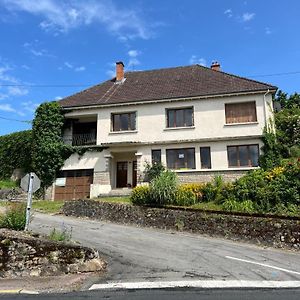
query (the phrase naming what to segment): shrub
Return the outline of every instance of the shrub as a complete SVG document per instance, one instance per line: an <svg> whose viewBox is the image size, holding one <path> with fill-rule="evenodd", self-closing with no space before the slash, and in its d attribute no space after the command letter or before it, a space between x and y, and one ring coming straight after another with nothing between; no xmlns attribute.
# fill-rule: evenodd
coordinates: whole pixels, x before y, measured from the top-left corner
<svg viewBox="0 0 300 300"><path fill-rule="evenodd" d="M155 163L155 161L152 165L148 163L146 163L144 173L145 177L145 181L150 182L157 177L163 172L165 171L165 167L160 163Z"/></svg>
<svg viewBox="0 0 300 300"><path fill-rule="evenodd" d="M246 200L242 202L239 202L233 199L228 199L230 200L226 200L222 205L222 207L225 211L236 212L242 212L251 213L255 211L255 207L253 202L250 200Z"/></svg>
<svg viewBox="0 0 300 300"><path fill-rule="evenodd" d="M131 202L136 205L145 205L149 204L150 200L150 190L149 186L136 186L132 191L130 197Z"/></svg>
<svg viewBox="0 0 300 300"><path fill-rule="evenodd" d="M202 199L204 200L202 201L209 202L213 201L217 203L218 203L222 202L223 198L223 190L226 185L223 180L221 176L215 176L213 181L205 184L202 189L203 195Z"/></svg>
<svg viewBox="0 0 300 300"><path fill-rule="evenodd" d="M174 203L176 198L177 184L177 176L174 172L167 170L163 172L158 176L151 181L150 186L150 197L151 205L160 206Z"/></svg>
<svg viewBox="0 0 300 300"><path fill-rule="evenodd" d="M198 183L191 183L187 184L183 184L178 188L190 191L196 196L196 202L201 202L203 194L203 189L205 185L206 184Z"/></svg>
<svg viewBox="0 0 300 300"><path fill-rule="evenodd" d="M0 216L0 227L21 231L19 230L24 230L26 221L26 205L23 203L14 203L9 206L4 214Z"/></svg>
<svg viewBox="0 0 300 300"><path fill-rule="evenodd" d="M197 203L197 197L195 193L190 189L185 187L186 186L179 186L177 190L174 203L175 205L184 206L189 206L193 205Z"/></svg>

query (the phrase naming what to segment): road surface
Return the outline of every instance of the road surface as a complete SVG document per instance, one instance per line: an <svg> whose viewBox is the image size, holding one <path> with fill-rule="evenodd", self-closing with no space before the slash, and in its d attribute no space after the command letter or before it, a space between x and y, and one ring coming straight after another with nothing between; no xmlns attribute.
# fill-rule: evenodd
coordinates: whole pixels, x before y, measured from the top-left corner
<svg viewBox="0 0 300 300"><path fill-rule="evenodd" d="M222 239L206 237L200 235L121 225L91 220L68 217L61 215L53 216L39 213L35 213L31 226L31 230L43 233L49 233L53 228L60 229L63 225L72 229L72 239L80 242L84 245L93 247L99 250L108 262L109 269L107 275L95 283L124 282L194 280L249 280L296 281L300 280L300 254L295 252L263 248L247 244Z"/></svg>

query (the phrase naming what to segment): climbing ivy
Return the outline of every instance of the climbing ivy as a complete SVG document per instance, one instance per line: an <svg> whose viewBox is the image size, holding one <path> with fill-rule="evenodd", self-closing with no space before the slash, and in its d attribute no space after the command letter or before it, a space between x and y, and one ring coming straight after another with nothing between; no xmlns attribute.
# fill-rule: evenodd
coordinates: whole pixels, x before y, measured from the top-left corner
<svg viewBox="0 0 300 300"><path fill-rule="evenodd" d="M72 147L65 144L62 139L62 133L64 122L64 115L61 106L56 102L44 102L37 109L35 115L32 132L33 132L33 154L32 165L35 172L40 178L42 182L42 187L46 188L51 185L54 180L59 169L63 166L64 162L72 153Z"/></svg>
<svg viewBox="0 0 300 300"><path fill-rule="evenodd" d="M0 179L4 179L9 178L12 174L14 169L18 168L22 168L26 171L30 171L32 156L31 158L32 138L32 133L30 129L26 131L22 131L14 133L8 135L0 136Z"/></svg>

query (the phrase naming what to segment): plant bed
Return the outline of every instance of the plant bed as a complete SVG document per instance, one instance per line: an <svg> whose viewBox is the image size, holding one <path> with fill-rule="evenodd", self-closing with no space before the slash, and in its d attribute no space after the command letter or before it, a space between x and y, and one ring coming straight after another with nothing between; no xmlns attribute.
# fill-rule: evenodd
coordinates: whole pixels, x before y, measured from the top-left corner
<svg viewBox="0 0 300 300"><path fill-rule="evenodd" d="M93 249L73 244L54 241L50 240L43 236L37 235L31 235L27 233L14 231L5 229L0 229L0 277L4 278L8 278L32 276L54 276L71 273L80 273L96 271L103 272L106 267L106 263L99 257L99 253Z"/></svg>
<svg viewBox="0 0 300 300"><path fill-rule="evenodd" d="M109 221L122 224L130 224L163 229L180 230L237 240L242 240L262 245L300 250L300 223L299 218L258 215L257 216L244 213L239 214L208 211L200 211L196 209L191 209L179 207L173 208L156 208L146 207L117 203L112 203L89 200L66 201L61 211L66 215L81 217L87 217L95 219Z"/></svg>

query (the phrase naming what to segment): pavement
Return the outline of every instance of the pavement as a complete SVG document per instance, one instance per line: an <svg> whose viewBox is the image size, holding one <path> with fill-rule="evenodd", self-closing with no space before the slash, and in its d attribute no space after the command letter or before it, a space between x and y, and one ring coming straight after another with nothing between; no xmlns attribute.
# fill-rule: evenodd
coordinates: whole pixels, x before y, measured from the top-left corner
<svg viewBox="0 0 300 300"><path fill-rule="evenodd" d="M217 282L235 282L235 284L245 283L244 288L254 283L266 283L265 288L280 288L283 284L291 288L300 286L300 256L298 252L259 247L254 245L200 235L187 233L129 226L59 215L47 215L36 212L29 228L34 231L47 234L54 228L60 229L63 225L72 229L72 239L85 245L98 249L108 263L108 271L106 275L85 278L78 289L98 289L105 290L104 286L110 285L110 288L117 285L125 285L124 289L129 290L126 284L135 290L138 285L143 283L142 289L151 288L151 285L166 283L174 288L178 287L180 282L191 282L207 282L212 287ZM258 284L256 288L263 287Z"/></svg>

